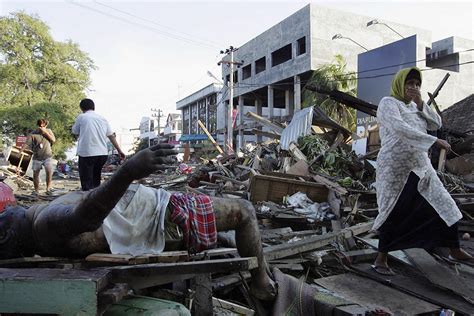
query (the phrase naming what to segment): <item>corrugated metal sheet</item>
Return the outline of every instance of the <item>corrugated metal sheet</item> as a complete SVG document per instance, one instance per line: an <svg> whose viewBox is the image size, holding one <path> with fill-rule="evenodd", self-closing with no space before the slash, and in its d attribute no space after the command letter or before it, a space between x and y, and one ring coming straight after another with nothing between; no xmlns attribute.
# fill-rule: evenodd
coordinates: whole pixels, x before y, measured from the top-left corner
<svg viewBox="0 0 474 316"><path fill-rule="evenodd" d="M281 135L280 144L282 150L288 150L291 142L295 141L301 136L307 135L311 133L312 120L313 116L313 107L309 107L295 113L290 123L283 131Z"/></svg>

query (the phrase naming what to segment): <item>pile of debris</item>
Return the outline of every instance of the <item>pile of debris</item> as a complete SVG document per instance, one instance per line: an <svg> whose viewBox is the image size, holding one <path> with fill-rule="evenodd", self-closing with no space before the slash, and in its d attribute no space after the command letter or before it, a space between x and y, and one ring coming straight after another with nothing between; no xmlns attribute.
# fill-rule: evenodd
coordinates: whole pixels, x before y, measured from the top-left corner
<svg viewBox="0 0 474 316"><path fill-rule="evenodd" d="M63 267L89 269L93 267L111 267L113 286L99 288L98 284L107 278L95 275L97 299L91 303L99 314L106 306L123 300L130 293L179 302L198 315L218 314L223 315L258 315L277 314L284 310L290 313L303 314L293 297L283 298L293 287L298 301L304 301L304 293L310 293L314 313L320 315L446 315L455 313L471 316L474 306L474 267L454 260L442 252L429 253L422 249L412 249L390 253L390 264L397 272L396 276L379 275L371 266L377 254L378 237L370 230L378 212L375 192L376 144L370 144L374 150L363 156L356 156L350 148L351 133L315 106L298 112L287 126L272 122L253 113L246 114L259 125L253 132L270 140L246 146L237 154L225 155L193 164L186 162L173 169L139 180L142 184L156 188L222 197L249 200L255 205L266 259L278 282L282 272L290 276L294 284L279 283L280 295L275 303L265 303L254 299L249 293L250 269L256 265L255 258L238 258L233 232L219 233L219 248L192 255L185 251L168 251L159 255L133 256L126 255L94 254L83 260L67 260L63 258L31 258L30 262L15 260L0 262L0 267ZM441 179L465 215L458 225L462 237L461 244L469 253L474 253L474 242L469 238L474 232L474 193L471 193L473 172L471 160L473 138L467 134L445 129L446 137L452 145L455 157L432 154ZM338 92L327 92L332 98L372 115L376 112L372 105Z"/></svg>

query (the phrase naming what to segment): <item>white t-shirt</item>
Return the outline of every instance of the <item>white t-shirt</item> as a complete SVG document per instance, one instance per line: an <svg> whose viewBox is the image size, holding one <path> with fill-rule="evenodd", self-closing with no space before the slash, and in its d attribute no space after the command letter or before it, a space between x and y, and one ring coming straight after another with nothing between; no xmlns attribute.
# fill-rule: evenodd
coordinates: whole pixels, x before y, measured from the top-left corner
<svg viewBox="0 0 474 316"><path fill-rule="evenodd" d="M79 134L77 148L77 155L83 157L108 155L107 144L107 136L113 135L110 125L106 119L92 110L90 110L81 114L77 117L71 131L78 136Z"/></svg>

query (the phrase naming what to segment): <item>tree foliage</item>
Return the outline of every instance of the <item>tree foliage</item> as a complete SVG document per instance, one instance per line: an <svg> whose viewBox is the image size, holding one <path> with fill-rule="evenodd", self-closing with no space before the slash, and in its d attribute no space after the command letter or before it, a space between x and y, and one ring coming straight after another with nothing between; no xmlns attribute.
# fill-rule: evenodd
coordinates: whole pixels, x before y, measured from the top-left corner
<svg viewBox="0 0 474 316"><path fill-rule="evenodd" d="M333 63L325 65L314 71L308 83L308 84L318 86L327 90L338 90L354 96L356 95L356 77L353 73L349 73L346 68L346 64L344 58L340 55L336 55ZM305 107L316 105L321 107L326 114L340 124L352 131L355 131L356 121L356 114L355 110L333 100L326 95L320 94L310 90L304 89L302 106Z"/></svg>
<svg viewBox="0 0 474 316"><path fill-rule="evenodd" d="M46 112L49 116L50 125L58 139L54 152L58 156L61 151L71 146L73 141L69 134L63 134L62 130L79 112L78 102L85 97L84 91L90 84L90 71L95 68L93 62L86 53L80 50L78 45L69 40L65 42L55 41L50 34L48 26L37 17L19 12L0 17L0 104L2 124L8 124L3 130L13 135L23 133L25 128L35 128L36 119L44 117Z"/></svg>

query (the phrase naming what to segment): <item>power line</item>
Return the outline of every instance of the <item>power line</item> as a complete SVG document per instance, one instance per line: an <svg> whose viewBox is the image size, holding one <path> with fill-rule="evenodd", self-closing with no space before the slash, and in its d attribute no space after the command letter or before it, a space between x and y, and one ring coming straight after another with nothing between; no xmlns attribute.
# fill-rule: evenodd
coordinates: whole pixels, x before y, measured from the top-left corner
<svg viewBox="0 0 474 316"><path fill-rule="evenodd" d="M192 34L186 33L172 28L158 23L152 20L147 19L116 8L98 1L92 1L100 5L111 9L121 13L135 18L155 25L164 28L171 30L171 31L178 32L184 35L189 37L196 38L196 36ZM211 44L212 45L217 45L213 47L217 48L219 44L208 40L206 39L201 39L202 42L207 42Z"/></svg>
<svg viewBox="0 0 474 316"><path fill-rule="evenodd" d="M156 28L126 19L92 7L87 6L83 4L78 3L73 0L65 0L66 2L83 8L109 17L126 23L131 24L138 27L144 28L157 34L163 35L180 41L187 42L188 44L192 44L203 47L215 49L217 47L206 43L202 42L191 39L170 33L170 32L163 31Z"/></svg>
<svg viewBox="0 0 474 316"><path fill-rule="evenodd" d="M422 59L421 59L393 65L376 68L366 70L357 72L350 72L346 74L342 75L345 76L347 76L355 74L359 74L367 72L375 71L390 68L401 66L414 63L425 61L428 59L426 58ZM471 51L474 51L474 48L470 48L465 50L456 52L457 53L463 53Z"/></svg>
<svg viewBox="0 0 474 316"><path fill-rule="evenodd" d="M367 79L371 79L395 75L398 72L392 72L390 73L382 74L378 75L363 77L357 77L350 79L339 79L329 80L326 82L340 82L353 81ZM236 88L253 87L251 86L259 87L263 87L268 85L279 86L287 86L289 83L260 83L256 84L246 83L240 83L240 82L236 84ZM474 61L467 61L467 62L451 64L442 66L446 68L449 67L460 66L474 63ZM428 71L439 69L437 68L427 68L423 69L419 69L423 72ZM310 80L305 81L301 81L302 84L306 84L310 82ZM368 72L366 71L362 71L359 73ZM398 65L400 66L404 65L406 63ZM392 67L396 67L397 65L393 65ZM354 72L355 75L359 72ZM369 70L372 71L374 70Z"/></svg>

